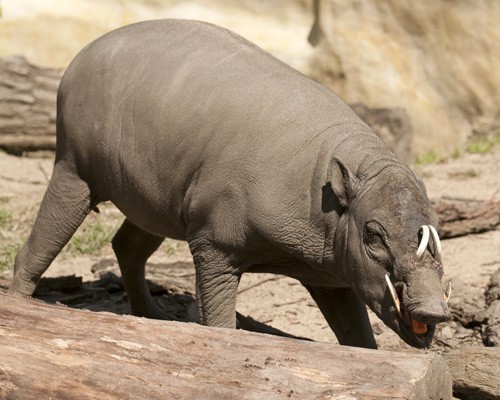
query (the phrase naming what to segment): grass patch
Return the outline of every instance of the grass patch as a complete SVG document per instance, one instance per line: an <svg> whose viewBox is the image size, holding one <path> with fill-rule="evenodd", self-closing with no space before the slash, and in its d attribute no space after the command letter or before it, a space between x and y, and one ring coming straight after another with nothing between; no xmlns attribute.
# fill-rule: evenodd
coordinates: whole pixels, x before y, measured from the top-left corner
<svg viewBox="0 0 500 400"><path fill-rule="evenodd" d="M11 198L8 196L0 196L0 204L5 204L9 202Z"/></svg>
<svg viewBox="0 0 500 400"><path fill-rule="evenodd" d="M0 207L0 227L3 227L12 221L12 213L4 209L1 209Z"/></svg>
<svg viewBox="0 0 500 400"><path fill-rule="evenodd" d="M100 253L103 248L110 242L115 232L116 227L96 221L85 225L77 234L72 237L68 245L68 250L71 252L86 255L96 255Z"/></svg>
<svg viewBox="0 0 500 400"><path fill-rule="evenodd" d="M0 276L3 276L5 269L12 268L14 264L15 257L18 251L22 244L22 242L15 244L11 244L4 247L0 248Z"/></svg>
<svg viewBox="0 0 500 400"><path fill-rule="evenodd" d="M455 148L451 155L451 158L454 160L456 160L462 157L463 156L463 152L459 147Z"/></svg>
<svg viewBox="0 0 500 400"><path fill-rule="evenodd" d="M467 146L467 152L473 154L485 154L489 152L496 146L500 144L500 131L490 135L483 135L476 137L471 140Z"/></svg>
<svg viewBox="0 0 500 400"><path fill-rule="evenodd" d="M433 151L429 151L428 153L418 156L415 163L420 166L427 165L433 163L439 162L439 158L437 154Z"/></svg>
<svg viewBox="0 0 500 400"><path fill-rule="evenodd" d="M492 142L488 140L478 140L468 145L467 151L472 154L484 154L490 151L494 146Z"/></svg>
<svg viewBox="0 0 500 400"><path fill-rule="evenodd" d="M500 130L492 133L473 133L465 145L455 148L452 153L447 156L441 157L439 156L432 150L422 155L418 156L415 161L415 166L424 166L430 164L460 159L465 154L485 154L489 152L498 145L500 145ZM464 177L476 177L472 171L465 171L463 178Z"/></svg>
<svg viewBox="0 0 500 400"><path fill-rule="evenodd" d="M174 255L177 251L179 247L179 246L178 242L171 241L167 239L164 243L163 247L162 245L165 254L169 256L170 256Z"/></svg>

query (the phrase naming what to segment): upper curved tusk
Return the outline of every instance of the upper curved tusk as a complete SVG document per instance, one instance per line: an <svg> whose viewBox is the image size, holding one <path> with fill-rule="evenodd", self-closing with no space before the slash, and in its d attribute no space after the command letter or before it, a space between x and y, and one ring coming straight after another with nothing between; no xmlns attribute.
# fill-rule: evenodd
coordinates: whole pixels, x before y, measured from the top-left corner
<svg viewBox="0 0 500 400"><path fill-rule="evenodd" d="M451 281L452 280L448 281L447 287L444 294L444 299L447 304L451 296L452 288Z"/></svg>
<svg viewBox="0 0 500 400"><path fill-rule="evenodd" d="M399 318L402 318L401 307L399 299L396 290L393 285L390 279L389 274L386 274L385 277L389 290L390 293Z"/></svg>
<svg viewBox="0 0 500 400"><path fill-rule="evenodd" d="M429 227L430 226L424 225L419 229L422 229L422 238L417 251L416 254L419 259L421 259L427 247L429 240Z"/></svg>
<svg viewBox="0 0 500 400"><path fill-rule="evenodd" d="M441 244L437 230L433 227L433 226L429 225L429 228L432 235L433 240L436 253L435 256L437 260L439 260L441 256Z"/></svg>

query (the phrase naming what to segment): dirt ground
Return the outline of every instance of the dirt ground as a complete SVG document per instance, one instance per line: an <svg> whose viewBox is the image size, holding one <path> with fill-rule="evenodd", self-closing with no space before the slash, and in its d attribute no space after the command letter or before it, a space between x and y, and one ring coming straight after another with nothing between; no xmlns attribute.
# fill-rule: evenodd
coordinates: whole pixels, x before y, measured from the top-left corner
<svg viewBox="0 0 500 400"><path fill-rule="evenodd" d="M76 235L80 239L71 242L46 272L45 277L59 277L73 275L82 277L83 283L73 280L58 288L45 281L38 292L40 297L50 301L58 301L73 307L124 313L130 312L120 280L118 267L108 241L123 218L112 204L100 205L100 214L91 214ZM439 326L430 351L440 351L465 345L483 346L485 299L484 294L493 273L500 268L500 230L443 241L443 259L445 267L445 281L451 278L453 289L450 305L456 318L450 322ZM319 341L336 342L335 337L307 292L297 281L281 276L262 274L248 274L243 276L240 286L237 309L243 316L250 316L245 321L261 328L263 324L290 334ZM50 153L42 158L17 158L0 152L0 262L1 286L7 287L12 275L12 261L16 249L28 235L50 175L53 161ZM498 170L500 166L500 145L484 155L466 154L458 159L416 167L426 184L430 199L449 198L475 200L500 199L500 182ZM190 310L194 309L194 268L186 243L167 240L148 262L147 273L155 299L161 307L175 319L186 321L193 318ZM405 344L375 316L370 314L379 348L416 351Z"/></svg>

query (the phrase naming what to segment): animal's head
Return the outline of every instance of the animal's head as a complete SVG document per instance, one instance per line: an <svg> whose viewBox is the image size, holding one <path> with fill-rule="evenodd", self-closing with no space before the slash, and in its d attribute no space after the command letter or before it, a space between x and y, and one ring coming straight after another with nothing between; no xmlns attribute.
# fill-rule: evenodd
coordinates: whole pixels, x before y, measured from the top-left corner
<svg viewBox="0 0 500 400"><path fill-rule="evenodd" d="M441 282L443 271L441 259L441 244L436 230L437 220L422 184L409 169L399 164L387 165L365 176L355 176L342 161L335 159L333 163L332 188L342 208L339 224L338 234L335 239L336 253L340 250L345 277L353 289L384 323L392 329L408 344L420 348L428 346L432 339L436 324L451 319L447 304L451 288L443 289Z"/></svg>

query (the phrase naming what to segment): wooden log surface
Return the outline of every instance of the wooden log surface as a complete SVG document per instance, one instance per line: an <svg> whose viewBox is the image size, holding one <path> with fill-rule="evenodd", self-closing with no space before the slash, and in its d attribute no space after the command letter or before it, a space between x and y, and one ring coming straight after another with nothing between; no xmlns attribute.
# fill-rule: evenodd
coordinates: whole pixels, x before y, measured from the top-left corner
<svg viewBox="0 0 500 400"><path fill-rule="evenodd" d="M453 376L454 386L454 395L462 399L475 400L496 400L500 399L500 348L496 347L466 347L458 349L442 354L447 361Z"/></svg>
<svg viewBox="0 0 500 400"><path fill-rule="evenodd" d="M470 234L475 234L497 229L500 224L500 201L488 200L479 203L475 202L459 201L440 201L433 204L435 210L439 217L440 223L440 237L443 239L458 237Z"/></svg>
<svg viewBox="0 0 500 400"><path fill-rule="evenodd" d="M46 398L83 399L284 399L451 399L451 378L446 364L440 356L432 353L410 354L371 350L283 338L243 331L206 327L194 324L149 320L140 318L72 309L57 305L53 305L0 292L0 399Z"/></svg>
<svg viewBox="0 0 500 400"><path fill-rule="evenodd" d="M24 151L39 150L53 150L55 141L56 99L56 92L64 70L49 68L41 68L28 63L23 57L15 56L0 58L0 148L15 154L20 154Z"/></svg>
<svg viewBox="0 0 500 400"><path fill-rule="evenodd" d="M55 151L56 147L56 139L55 135L48 136L46 135L30 135L0 134L0 149L6 150L10 153L16 155L20 155L25 152L46 151Z"/></svg>

